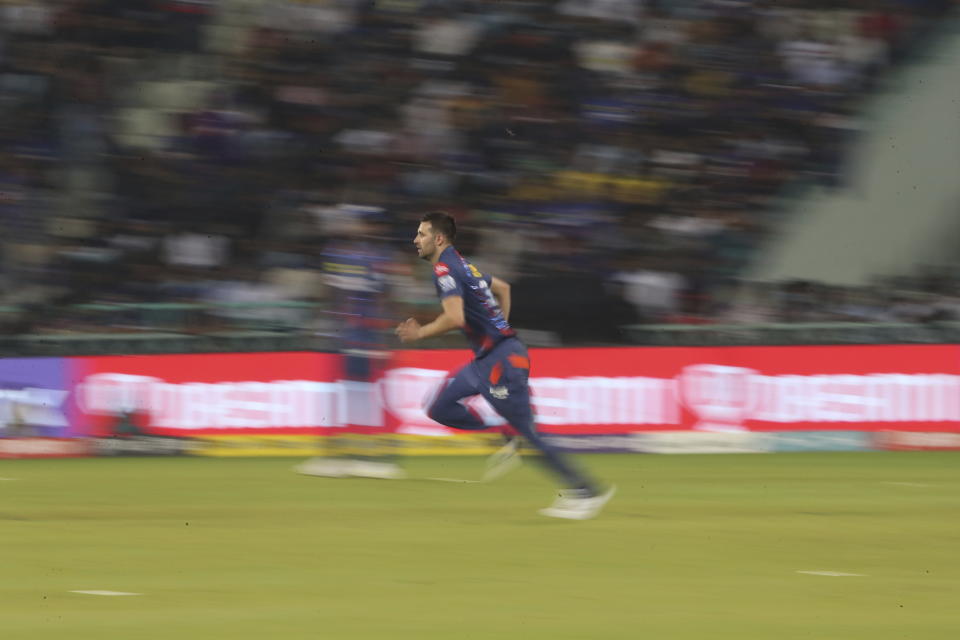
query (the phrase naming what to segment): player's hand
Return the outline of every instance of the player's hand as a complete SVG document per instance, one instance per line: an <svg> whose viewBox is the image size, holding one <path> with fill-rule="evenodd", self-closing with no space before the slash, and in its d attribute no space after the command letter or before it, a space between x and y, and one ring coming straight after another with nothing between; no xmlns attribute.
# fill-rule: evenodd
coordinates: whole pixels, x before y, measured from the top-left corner
<svg viewBox="0 0 960 640"><path fill-rule="evenodd" d="M418 340L420 336L419 332L421 325L413 318L409 318L397 326L395 332L402 343L412 342Z"/></svg>

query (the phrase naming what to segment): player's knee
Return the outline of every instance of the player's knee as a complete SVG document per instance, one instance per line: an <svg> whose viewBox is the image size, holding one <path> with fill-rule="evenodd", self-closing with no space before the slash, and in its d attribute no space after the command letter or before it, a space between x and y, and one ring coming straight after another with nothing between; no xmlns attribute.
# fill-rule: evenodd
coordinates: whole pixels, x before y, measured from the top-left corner
<svg viewBox="0 0 960 640"><path fill-rule="evenodd" d="M434 421L442 424L444 423L443 416L444 413L440 407L438 402L435 401L429 405L426 410L427 417Z"/></svg>

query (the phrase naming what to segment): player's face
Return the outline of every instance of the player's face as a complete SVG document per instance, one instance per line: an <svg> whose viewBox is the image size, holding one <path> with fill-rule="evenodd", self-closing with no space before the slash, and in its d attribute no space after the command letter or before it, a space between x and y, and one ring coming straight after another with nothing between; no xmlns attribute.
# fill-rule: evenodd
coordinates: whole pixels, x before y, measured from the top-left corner
<svg viewBox="0 0 960 640"><path fill-rule="evenodd" d="M422 222L419 226L414 241L418 254L421 259L428 260L432 259L437 250L437 236L433 231L431 225L427 222Z"/></svg>

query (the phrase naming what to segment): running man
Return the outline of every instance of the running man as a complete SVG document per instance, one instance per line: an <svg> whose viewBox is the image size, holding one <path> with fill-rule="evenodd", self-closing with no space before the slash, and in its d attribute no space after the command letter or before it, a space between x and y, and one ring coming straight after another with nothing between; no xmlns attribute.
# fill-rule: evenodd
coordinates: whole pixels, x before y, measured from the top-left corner
<svg viewBox="0 0 960 640"><path fill-rule="evenodd" d="M444 382L426 409L430 418L446 426L463 430L482 430L488 428L481 417L460 401L481 394L498 414L539 452L546 467L559 477L564 487L553 505L540 511L545 516L581 520L596 516L613 495L616 487L604 490L570 464L560 452L541 437L535 426L528 383L530 364L526 347L518 338L508 322L511 305L510 287L505 281L481 273L452 246L456 236L455 219L443 212L431 212L422 217L414 241L419 257L432 263L436 288L444 311L433 321L422 326L412 317L397 326L396 333L402 342L408 343L459 329L465 334L474 352L475 359ZM511 435L505 447L494 456L495 467L488 469L488 478L518 463L516 437Z"/></svg>

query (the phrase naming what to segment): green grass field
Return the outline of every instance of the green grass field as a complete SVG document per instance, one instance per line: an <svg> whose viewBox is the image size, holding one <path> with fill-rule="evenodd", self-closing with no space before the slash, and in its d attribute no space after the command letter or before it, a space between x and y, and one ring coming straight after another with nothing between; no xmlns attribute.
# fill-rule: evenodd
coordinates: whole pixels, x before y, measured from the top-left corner
<svg viewBox="0 0 960 640"><path fill-rule="evenodd" d="M949 453L798 454L689 456L583 455L582 462L619 486L621 492L599 519L587 522L554 521L535 513L553 499L550 481L529 465L492 485L422 481L331 480L298 476L290 470L296 459L110 459L0 461L0 547L3 559L0 592L0 637L6 640L407 638L414 639L548 638L952 640L960 635L960 455ZM479 476L483 460L476 458L409 459L407 469L419 476ZM75 594L72 590L107 590L140 593L134 598ZM829 571L863 575L839 577L801 574L797 571Z"/></svg>

